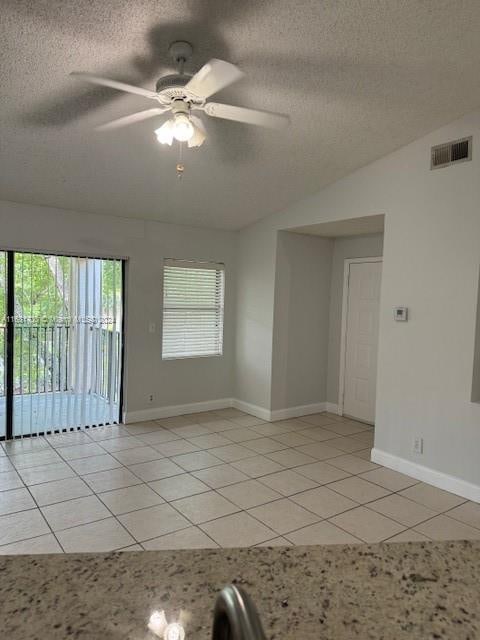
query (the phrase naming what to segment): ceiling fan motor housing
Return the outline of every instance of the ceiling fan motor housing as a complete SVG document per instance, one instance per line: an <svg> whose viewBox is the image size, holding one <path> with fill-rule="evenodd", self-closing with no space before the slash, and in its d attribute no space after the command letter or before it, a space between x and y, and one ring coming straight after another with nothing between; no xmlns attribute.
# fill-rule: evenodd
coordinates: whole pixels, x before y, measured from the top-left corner
<svg viewBox="0 0 480 640"><path fill-rule="evenodd" d="M174 100L186 100L191 103L203 103L205 100L200 99L191 92L185 89L185 87L193 75L187 74L172 74L159 79L156 84L156 92L161 103L168 105Z"/></svg>
<svg viewBox="0 0 480 640"><path fill-rule="evenodd" d="M159 78L156 84L156 89L157 93L167 96L171 98L175 98L177 94L184 95L182 89L188 82L191 76L186 74L172 74Z"/></svg>

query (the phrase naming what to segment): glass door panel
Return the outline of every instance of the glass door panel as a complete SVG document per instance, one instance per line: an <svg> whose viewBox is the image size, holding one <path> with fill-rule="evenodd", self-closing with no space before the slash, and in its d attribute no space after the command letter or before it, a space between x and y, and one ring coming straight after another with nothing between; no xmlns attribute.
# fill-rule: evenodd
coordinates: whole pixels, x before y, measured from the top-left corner
<svg viewBox="0 0 480 640"><path fill-rule="evenodd" d="M6 387L7 335L7 253L0 250L0 438L5 437L6 433Z"/></svg>
<svg viewBox="0 0 480 640"><path fill-rule="evenodd" d="M14 263L15 319L14 326L13 401L13 436L22 436L74 428L115 423L119 420L122 371L122 319L123 301L122 261L112 260L15 252Z"/></svg>

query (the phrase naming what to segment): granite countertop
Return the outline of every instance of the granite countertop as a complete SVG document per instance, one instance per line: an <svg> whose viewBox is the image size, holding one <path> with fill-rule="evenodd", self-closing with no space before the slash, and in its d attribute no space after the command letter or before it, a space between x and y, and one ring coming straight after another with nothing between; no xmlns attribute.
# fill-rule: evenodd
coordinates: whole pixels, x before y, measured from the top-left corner
<svg viewBox="0 0 480 640"><path fill-rule="evenodd" d="M170 622L182 612L182 620L186 620L186 639L204 640L211 637L212 610L217 592L226 584L233 582L243 587L255 600L268 640L306 640L448 638L473 640L480 637L480 541L440 543L405 543L376 545L328 546L74 554L69 555L13 556L0 558L0 636L9 640L64 640L69 637L87 640L154 640L146 626L153 610L164 610Z"/></svg>

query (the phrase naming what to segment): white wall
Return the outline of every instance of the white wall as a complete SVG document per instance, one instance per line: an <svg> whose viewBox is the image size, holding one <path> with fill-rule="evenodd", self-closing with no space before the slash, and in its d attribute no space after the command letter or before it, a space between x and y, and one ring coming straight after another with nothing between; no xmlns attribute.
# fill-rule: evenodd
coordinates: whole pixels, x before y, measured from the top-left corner
<svg viewBox="0 0 480 640"><path fill-rule="evenodd" d="M271 410L275 410L321 403L326 400L328 350L329 306L333 241L323 237L280 232L277 239L272 366Z"/></svg>
<svg viewBox="0 0 480 640"><path fill-rule="evenodd" d="M232 397L235 323L235 271L236 233L72 212L0 201L0 249L26 249L90 255L101 257L127 257L126 377L125 402L128 413L142 417L154 416L161 407L227 398ZM162 262L165 257L203 259L226 264L224 356L218 357L161 361L162 283ZM148 331L149 322L156 323L156 332L152 335ZM152 403L147 400L150 393L155 397ZM142 416L141 411L150 412Z"/></svg>
<svg viewBox="0 0 480 640"><path fill-rule="evenodd" d="M281 213L267 219L241 233L241 261L262 261L262 270L241 271L239 286L248 300L263 305L255 314L271 321L262 323L261 332L250 326L249 341L255 344L255 350L238 352L238 375L243 376L253 365L253 361L271 362L273 328L273 302L270 295L262 296L261 292L274 290L275 238L277 231L308 224L378 214L386 215L380 329L375 449L391 456L383 458L391 467L400 463L418 476L427 469L437 484L445 483L466 495L480 497L480 404L471 402L476 310L480 259L480 155L476 146L480 143L480 112L475 112L367 166ZM473 161L430 172L430 147L435 144L473 134ZM259 386L259 390L238 386L238 394L243 401L255 395L256 403L269 408L268 385ZM410 307L409 323L394 323L391 309L398 304ZM412 452L413 436L424 437L424 454L419 456ZM244 323L244 307L238 307L239 323ZM267 370L265 379L272 378Z"/></svg>
<svg viewBox="0 0 480 640"><path fill-rule="evenodd" d="M332 268L330 295L329 329L328 336L328 373L326 397L328 402L336 405L338 401L341 342L341 332L345 259L350 258L378 257L383 255L383 234L376 234L372 235L343 237L335 239L333 247Z"/></svg>
<svg viewBox="0 0 480 640"><path fill-rule="evenodd" d="M235 397L255 407L270 408L271 388L271 373L272 339L274 293L276 236L269 231L263 234L261 229L253 228L251 234L247 228L240 236L237 263L237 293Z"/></svg>

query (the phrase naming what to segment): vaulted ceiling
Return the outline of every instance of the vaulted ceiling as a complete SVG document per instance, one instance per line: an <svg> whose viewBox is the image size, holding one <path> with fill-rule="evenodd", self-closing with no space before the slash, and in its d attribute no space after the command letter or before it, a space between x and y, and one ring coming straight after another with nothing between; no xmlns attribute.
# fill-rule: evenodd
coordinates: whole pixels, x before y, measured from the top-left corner
<svg viewBox="0 0 480 640"><path fill-rule="evenodd" d="M283 208L342 176L480 105L480 2L476 0L156 0L2 0L1 49L0 198L82 211L236 230ZM109 132L94 132L94 125L152 106L147 99L81 83L68 75L76 69L153 88L158 77L174 70L167 54L169 43L179 39L191 41L195 52L187 70L193 72L213 56L235 63L246 73L246 78L215 96L215 100L291 114L291 127L282 133L210 118L206 124L209 139L201 148L184 151L185 175L181 181L174 176L179 148L159 146L152 132L165 117Z"/></svg>

